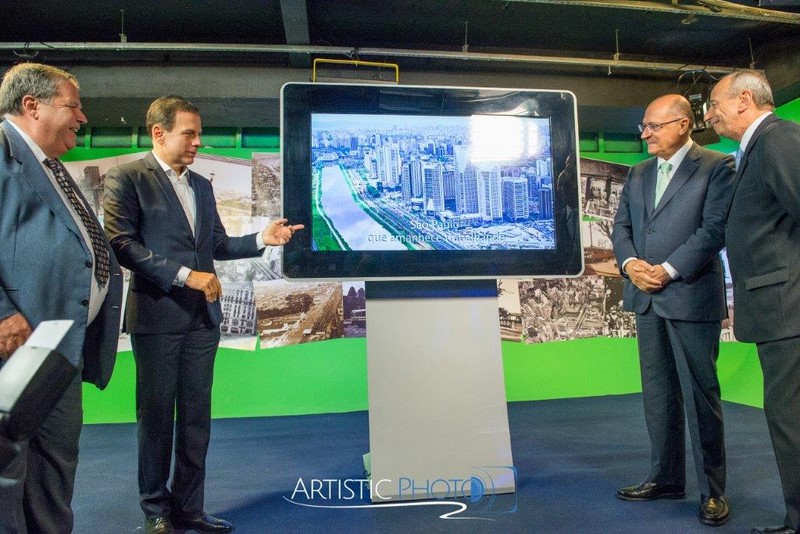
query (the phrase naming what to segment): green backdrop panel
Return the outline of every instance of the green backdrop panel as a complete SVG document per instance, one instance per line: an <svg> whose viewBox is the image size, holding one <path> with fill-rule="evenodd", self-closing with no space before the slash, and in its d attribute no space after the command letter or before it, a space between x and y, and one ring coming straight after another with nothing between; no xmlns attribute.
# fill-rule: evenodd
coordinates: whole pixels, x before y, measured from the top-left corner
<svg viewBox="0 0 800 534"><path fill-rule="evenodd" d="M221 418L344 412L367 409L365 338L353 339L339 339L280 348L262 349L254 351L220 348L217 353L213 391L212 417ZM84 422L89 423L135 422L135 363L131 352L120 352L111 382L104 392L84 383Z"/></svg>
<svg viewBox="0 0 800 534"><path fill-rule="evenodd" d="M725 342L721 344L718 365L718 375L720 380L722 399L754 407L763 408L763 377L755 345L735 342Z"/></svg>
<svg viewBox="0 0 800 534"><path fill-rule="evenodd" d="M635 339L593 338L539 344L503 343L504 368L506 383L506 397L510 401L537 400L633 393L641 391L641 385Z"/></svg>
<svg viewBox="0 0 800 534"><path fill-rule="evenodd" d="M246 351L222 348L218 351L213 396L213 416L220 418L290 415L355 411L368 409L367 394L366 339L358 338L332 340L287 347ZM635 393L641 391L636 339L594 338L532 345L510 342L502 343L507 400L522 401ZM107 389L101 392L92 386L84 386L85 423L131 422L135 420L135 366L130 351L119 354L113 378ZM754 345L723 342L718 367L724 400L758 407L762 406L761 372ZM470 364L466 354L464 365Z"/></svg>

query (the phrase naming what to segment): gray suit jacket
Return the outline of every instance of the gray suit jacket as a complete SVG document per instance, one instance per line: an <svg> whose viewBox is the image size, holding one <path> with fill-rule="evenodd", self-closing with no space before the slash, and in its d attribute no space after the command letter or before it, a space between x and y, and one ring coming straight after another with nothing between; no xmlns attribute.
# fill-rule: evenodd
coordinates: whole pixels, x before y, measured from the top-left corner
<svg viewBox="0 0 800 534"><path fill-rule="evenodd" d="M722 266L718 254L722 247L733 174L733 158L701 147L695 143L675 172L658 206L654 206L656 179L656 158L651 158L631 168L621 195L620 205L615 217L612 235L614 251L620 269L627 258L633 257L642 259L654 265L667 262L678 271L680 276L658 292L648 293L640 290L626 277L624 291L624 309L638 313L645 313L651 305L659 316L670 319L693 321L716 321L725 318L727 313Z"/></svg>
<svg viewBox="0 0 800 534"><path fill-rule="evenodd" d="M217 212L211 182L189 170L189 183L195 195L196 215L194 235L173 186L151 152L143 158L111 169L107 174L105 183L104 214L105 230L120 263L132 272L125 312L125 331L132 333L155 334L184 332L191 328L198 310L206 309L212 324L219 325L222 319L220 302L207 303L202 292L172 285L181 266L204 272L214 272L214 260L225 260L259 256L255 234L238 237L228 237Z"/></svg>
<svg viewBox="0 0 800 534"><path fill-rule="evenodd" d="M83 380L104 388L110 379L115 361L119 332L122 283L119 265L111 253L111 274L108 294L98 315L91 325L87 325L90 285L93 281L91 266L91 252L72 216L32 152L14 128L4 122L0 126L0 197L2 204L0 211L0 319L20 312L34 328L44 320L69 319L76 321L57 349L75 364L83 364Z"/></svg>
<svg viewBox="0 0 800 534"><path fill-rule="evenodd" d="M771 115L757 127L737 170L726 233L726 244L734 285L735 320L733 329L738 340L751 342L767 342L800 335L800 263L797 258L800 246L800 125Z"/></svg>

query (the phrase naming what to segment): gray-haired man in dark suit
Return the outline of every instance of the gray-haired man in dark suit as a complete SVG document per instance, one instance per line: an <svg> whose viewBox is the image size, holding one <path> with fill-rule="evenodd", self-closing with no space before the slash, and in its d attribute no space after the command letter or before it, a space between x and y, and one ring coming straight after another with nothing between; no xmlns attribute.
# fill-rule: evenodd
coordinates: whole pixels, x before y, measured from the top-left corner
<svg viewBox="0 0 800 534"><path fill-rule="evenodd" d="M706 118L720 135L739 141L738 163L726 232L726 243L734 288L735 316L734 329L737 340L756 343L764 378L764 409L778 466L786 508L785 524L772 527L756 527L752 532L793 533L800 527L800 263L796 260L800 247L800 124L778 119L772 112L774 105L771 88L763 74L748 69L723 77L713 90Z"/></svg>
<svg viewBox="0 0 800 534"><path fill-rule="evenodd" d="M632 167L622 193L613 228L612 240L617 261L625 278L624 308L636 314L645 416L652 449L650 473L642 483L618 489L617 497L631 502L664 498L679 499L685 498L685 429L687 420L700 493L699 521L711 525L722 525L729 519L729 508L725 497L726 467L720 389L716 371L721 323L727 312L722 265L718 254L722 247L733 169L733 158L703 148L690 141L693 114L689 102L681 95L665 95L653 101L647 108L640 129L652 158Z"/></svg>

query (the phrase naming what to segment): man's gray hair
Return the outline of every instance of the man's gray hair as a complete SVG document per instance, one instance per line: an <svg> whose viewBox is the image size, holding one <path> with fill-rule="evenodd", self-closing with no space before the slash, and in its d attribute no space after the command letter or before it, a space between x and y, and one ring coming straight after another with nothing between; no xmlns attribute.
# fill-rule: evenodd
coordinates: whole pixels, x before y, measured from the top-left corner
<svg viewBox="0 0 800 534"><path fill-rule="evenodd" d="M63 70L44 64L26 62L13 66L4 74L0 89L0 116L11 115L19 115L23 114L22 101L26 95L48 103L58 94L60 84L67 80L79 89L79 83L75 76Z"/></svg>
<svg viewBox="0 0 800 534"><path fill-rule="evenodd" d="M762 72L746 69L733 72L727 76L731 81L729 96L734 96L740 94L743 90L748 90L752 92L754 101L759 108L768 107L774 108L775 106L771 88L766 76Z"/></svg>

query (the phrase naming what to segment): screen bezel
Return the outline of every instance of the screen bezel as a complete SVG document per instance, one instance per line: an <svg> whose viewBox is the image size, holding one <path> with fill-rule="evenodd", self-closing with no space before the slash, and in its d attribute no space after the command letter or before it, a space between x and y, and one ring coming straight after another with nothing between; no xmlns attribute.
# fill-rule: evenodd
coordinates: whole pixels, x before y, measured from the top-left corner
<svg viewBox="0 0 800 534"><path fill-rule="evenodd" d="M583 270L583 257L580 236L579 167L577 127L577 108L574 95L567 91L455 87L311 83L288 83L281 89L281 119L282 197L283 215L293 224L301 223L307 226L283 247L282 264L284 277L290 279L345 280L453 279L498 278L502 277L579 276ZM553 168L554 212L556 249L452 250L380 251L376 250L320 251L312 248L311 117L315 113L414 115L440 116L501 115L549 118Z"/></svg>

